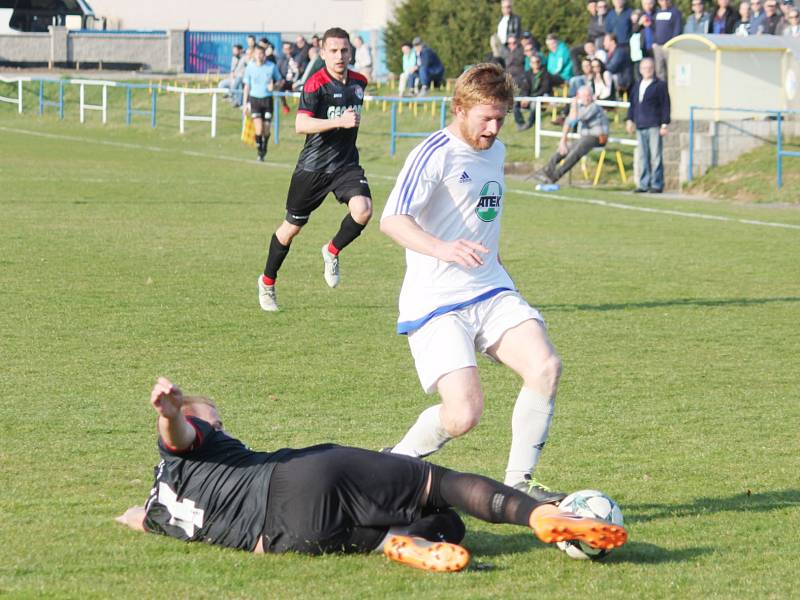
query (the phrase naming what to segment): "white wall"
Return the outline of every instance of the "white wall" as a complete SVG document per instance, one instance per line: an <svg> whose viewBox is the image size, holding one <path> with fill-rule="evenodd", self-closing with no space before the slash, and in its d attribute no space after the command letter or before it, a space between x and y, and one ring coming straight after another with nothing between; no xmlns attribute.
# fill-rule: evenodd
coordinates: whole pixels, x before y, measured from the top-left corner
<svg viewBox="0 0 800 600"><path fill-rule="evenodd" d="M116 19L121 29L187 29L217 31L240 31L253 30L287 32L319 33L330 27L337 26L352 30L379 28L384 26L398 0L225 0L145 0L91 0L91 5L96 15Z"/></svg>

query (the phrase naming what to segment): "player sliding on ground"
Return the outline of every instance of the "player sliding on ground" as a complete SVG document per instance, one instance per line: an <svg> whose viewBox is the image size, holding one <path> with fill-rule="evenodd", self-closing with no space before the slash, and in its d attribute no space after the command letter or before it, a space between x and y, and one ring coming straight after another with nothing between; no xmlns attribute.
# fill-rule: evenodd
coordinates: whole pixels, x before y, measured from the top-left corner
<svg viewBox="0 0 800 600"><path fill-rule="evenodd" d="M285 219L271 238L264 272L257 281L260 307L266 311L278 311L275 285L278 272L289 251L291 242L329 193L333 193L339 202L347 205L349 211L335 236L321 248L325 282L333 289L339 284L339 253L359 236L371 218L372 212L371 192L364 172L360 165L356 141L367 80L360 74L349 70L350 46L348 33L341 28L331 28L324 33L322 41L322 56L326 65L309 78L304 85L295 123L296 132L307 136L289 187Z"/></svg>
<svg viewBox="0 0 800 600"><path fill-rule="evenodd" d="M136 530L163 534L186 541L200 541L259 553L293 551L310 554L382 551L393 560L430 571L457 571L468 565L469 553L458 544L465 534L464 524L452 508L489 522L515 524L529 528L545 543L579 539L597 548L610 549L623 545L628 537L624 529L606 522L559 512L555 505L538 502L525 494L482 476L456 472L418 459L331 444L256 453L225 432L215 404L206 397L186 396L166 378L160 378L151 392L150 402L158 414L159 451L162 459L155 471L155 482L145 505L130 508L116 520Z"/></svg>
<svg viewBox="0 0 800 600"><path fill-rule="evenodd" d="M387 201L381 222L381 230L406 249L407 271L400 294L397 333L406 334L424 392L438 391L442 403L427 408L391 452L422 458L438 450L450 439L465 434L480 421L484 399L476 363L476 350L509 367L522 378L522 386L513 409L511 446L504 482L542 501L559 501L565 494L550 491L531 477L548 436L562 363L547 335L542 315L523 299L499 258L500 221L504 210L504 145L496 138L514 101L514 80L495 64L479 64L462 74L456 82L453 100L454 120L445 128L433 134L411 152Z"/></svg>

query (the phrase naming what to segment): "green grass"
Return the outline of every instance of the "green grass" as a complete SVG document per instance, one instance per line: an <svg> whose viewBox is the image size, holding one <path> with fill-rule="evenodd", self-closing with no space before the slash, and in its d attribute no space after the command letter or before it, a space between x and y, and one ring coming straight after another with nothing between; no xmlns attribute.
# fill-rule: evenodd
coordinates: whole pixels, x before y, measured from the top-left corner
<svg viewBox="0 0 800 600"><path fill-rule="evenodd" d="M376 448L398 439L422 409L434 401L420 391L405 339L393 334L397 296L404 268L403 253L372 225L343 256L343 284L333 292L323 284L318 249L333 234L344 212L334 201L325 202L295 244L280 276L281 314L265 315L257 307L255 287L270 233L282 218L287 184L301 141L288 130L262 166L238 140L238 122L231 115L213 141L205 125L191 124L183 137L167 113L157 128L78 122L74 110L63 123L53 116L18 115L0 104L0 462L0 593L15 596L88 597L467 598L572 597L589 595L606 598L789 597L797 595L795 570L800 558L800 486L797 479L800 330L800 231L590 204L595 199L635 207L800 225L800 210L714 202L691 202L591 190L562 190L561 195L523 195L531 184L508 180L502 256L524 296L541 309L565 364L552 435L537 475L560 489L600 488L622 505L632 540L601 565L572 561L521 530L469 520L466 544L474 554L474 567L460 575L436 576L403 568L376 556L258 556L126 531L112 521L125 507L145 501L157 457L148 390L159 373L173 378L191 392L211 394L219 403L228 429L254 447L268 449L330 441ZM511 407L520 383L507 369L481 361L488 408L479 427L434 457L439 464L501 478L507 453ZM390 159L382 113L368 112L359 141L379 214L412 140L402 142L397 159ZM525 138L510 131L509 146L523 148Z"/></svg>
<svg viewBox="0 0 800 600"><path fill-rule="evenodd" d="M782 188L778 190L776 180L776 146L774 140L742 155L737 160L722 166L716 167L694 181L687 189L688 193L703 194L718 198L726 198L733 201L763 203L783 203L800 204L800 158L788 156L783 158ZM795 152L800 151L800 139L784 139L783 150Z"/></svg>

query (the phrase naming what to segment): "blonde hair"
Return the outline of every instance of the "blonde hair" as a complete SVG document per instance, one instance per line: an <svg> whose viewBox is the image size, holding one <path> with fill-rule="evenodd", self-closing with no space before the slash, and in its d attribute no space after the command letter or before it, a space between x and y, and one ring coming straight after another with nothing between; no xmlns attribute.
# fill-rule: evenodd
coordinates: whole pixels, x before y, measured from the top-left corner
<svg viewBox="0 0 800 600"><path fill-rule="evenodd" d="M502 103L507 105L509 110L513 107L516 88L512 77L499 65L491 63L480 63L465 71L456 81L453 99L453 111L460 108L466 111L479 104L487 104Z"/></svg>
<svg viewBox="0 0 800 600"><path fill-rule="evenodd" d="M201 404L209 406L218 411L217 407L215 403L211 398L203 396L191 396L187 395L183 397L183 404L182 409L190 408L190 411L192 406Z"/></svg>

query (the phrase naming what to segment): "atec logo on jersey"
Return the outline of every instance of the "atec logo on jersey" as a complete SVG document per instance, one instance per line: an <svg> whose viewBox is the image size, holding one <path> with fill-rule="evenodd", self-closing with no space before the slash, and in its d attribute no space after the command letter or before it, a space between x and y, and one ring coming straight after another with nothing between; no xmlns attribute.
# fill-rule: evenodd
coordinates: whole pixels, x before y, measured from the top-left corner
<svg viewBox="0 0 800 600"><path fill-rule="evenodd" d="M359 99L363 99L364 97L364 92L362 88L360 87L356 87L355 90L355 94Z"/></svg>
<svg viewBox="0 0 800 600"><path fill-rule="evenodd" d="M490 222L496 219L497 215L499 214L502 197L502 187L497 181L489 181L482 187L475 211L478 218L485 222Z"/></svg>
<svg viewBox="0 0 800 600"><path fill-rule="evenodd" d="M353 105L351 106L332 106L328 107L327 116L328 119L334 119L340 117L346 110L350 109L354 110L357 114L361 114L362 110L362 105Z"/></svg>

